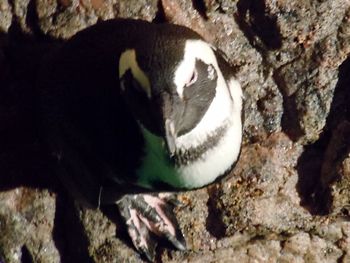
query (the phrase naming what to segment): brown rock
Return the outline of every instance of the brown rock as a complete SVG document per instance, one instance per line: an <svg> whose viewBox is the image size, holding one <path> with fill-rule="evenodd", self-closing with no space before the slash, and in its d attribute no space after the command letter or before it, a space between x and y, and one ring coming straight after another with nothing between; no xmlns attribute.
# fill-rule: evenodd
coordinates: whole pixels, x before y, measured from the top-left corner
<svg viewBox="0 0 350 263"><path fill-rule="evenodd" d="M7 32L11 24L12 18L12 14L10 6L7 0L5 0L0 2L0 32Z"/></svg>
<svg viewBox="0 0 350 263"><path fill-rule="evenodd" d="M22 262L25 257L29 257L35 262L60 262L60 256L52 238L54 224L55 210L55 197L46 190L41 191L24 188L19 188L9 191L5 191L0 194L0 230L1 234L0 241L0 258L2 258L7 262Z"/></svg>
<svg viewBox="0 0 350 263"><path fill-rule="evenodd" d="M2 0L0 4L0 213L0 260L7 262L58 262L73 259L77 262L143 262L132 247L113 207L93 210L75 205L71 198L58 185L41 147L34 123L34 77L40 56L47 37L55 39L66 39L82 29L101 20L117 17L130 17L159 22L166 21L190 27L225 53L244 89L245 105L244 145L239 163L228 179L205 189L180 194L179 198L184 204L175 211L189 247L187 253L159 248L158 259L164 262L250 262L350 262L350 200L349 111L349 63L346 59L350 52L350 2L346 0L296 1L206 0L202 1L146 0L138 1L116 0L36 0ZM40 53L27 53L34 47Z"/></svg>

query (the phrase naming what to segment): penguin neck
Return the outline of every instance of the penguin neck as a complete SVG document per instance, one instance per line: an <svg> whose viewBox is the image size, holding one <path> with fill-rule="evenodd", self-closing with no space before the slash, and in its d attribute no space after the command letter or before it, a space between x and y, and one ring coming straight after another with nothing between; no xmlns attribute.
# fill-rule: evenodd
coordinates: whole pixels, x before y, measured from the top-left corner
<svg viewBox="0 0 350 263"><path fill-rule="evenodd" d="M234 145L240 145L241 135L241 127L240 122L233 121L236 116L231 116L221 126L207 133L205 139L202 133L196 143L184 148L178 149L174 156L170 157L166 149L164 139L155 135L144 129L143 130L145 141L145 149L142 166L137 171L138 179L137 184L146 188L158 190L159 186L168 186L169 189L192 189L202 187L214 181L231 167L238 155L239 151L239 147L234 147Z"/></svg>
<svg viewBox="0 0 350 263"><path fill-rule="evenodd" d="M240 139L241 126L235 124L240 124L240 122L235 123L236 114L234 114L233 103L229 93L219 92L201 121L197 126L188 133L175 139L176 149L176 153L171 158L166 149L164 139L153 134L144 127L140 125L145 141L145 149L142 166L137 170L138 180L138 184L147 188L152 188L159 183L163 183L177 189L191 189L201 187L212 182L230 168L237 156L236 151L231 151L232 145L236 145L235 138ZM217 168L215 164L221 162ZM221 152L225 155L221 157ZM207 167L208 165L214 168Z"/></svg>
<svg viewBox="0 0 350 263"><path fill-rule="evenodd" d="M197 137L196 143L192 145L192 147L190 143L186 148L178 148L175 153L171 158L174 162L176 166L182 166L187 165L201 158L205 153L205 152L214 147L219 143L220 139L224 136L228 129L230 125L228 121L227 121L221 125L221 126L210 132L206 134L205 139L202 134L203 139ZM202 142L198 144L201 140Z"/></svg>

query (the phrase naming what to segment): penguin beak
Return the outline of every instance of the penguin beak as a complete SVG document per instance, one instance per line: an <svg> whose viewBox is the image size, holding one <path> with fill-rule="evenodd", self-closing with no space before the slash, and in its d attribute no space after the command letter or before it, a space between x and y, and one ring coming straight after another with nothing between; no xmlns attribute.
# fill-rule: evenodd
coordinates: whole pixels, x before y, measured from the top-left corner
<svg viewBox="0 0 350 263"><path fill-rule="evenodd" d="M175 142L176 138L175 126L173 121L169 119L166 119L165 124L165 137L168 150L170 154L170 156L172 156L174 155L176 150L176 146Z"/></svg>

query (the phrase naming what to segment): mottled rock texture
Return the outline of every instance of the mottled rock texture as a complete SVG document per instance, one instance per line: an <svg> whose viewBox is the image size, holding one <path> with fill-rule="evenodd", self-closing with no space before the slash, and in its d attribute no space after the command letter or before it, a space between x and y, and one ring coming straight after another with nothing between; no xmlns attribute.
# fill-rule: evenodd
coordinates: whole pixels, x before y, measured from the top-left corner
<svg viewBox="0 0 350 263"><path fill-rule="evenodd" d="M157 262L264 262L350 262L350 58L350 0L344 0L230 0L131 0L0 0L0 262L143 262L133 249L114 207L102 207L96 210L81 206L74 201L55 177L46 152L40 141L41 135L37 125L35 79L41 56L57 43L68 38L80 30L101 20L117 17L139 18L158 23L169 22L187 26L200 33L205 39L224 51L244 89L245 107L244 143L240 160L230 177L213 186L178 195L183 204L175 210L189 248L186 253L167 248L158 248Z"/></svg>

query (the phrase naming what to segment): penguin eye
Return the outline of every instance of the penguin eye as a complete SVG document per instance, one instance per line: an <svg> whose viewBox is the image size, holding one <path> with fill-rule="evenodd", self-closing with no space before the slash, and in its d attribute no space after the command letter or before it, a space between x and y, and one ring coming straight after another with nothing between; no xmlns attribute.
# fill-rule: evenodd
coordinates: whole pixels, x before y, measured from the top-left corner
<svg viewBox="0 0 350 263"><path fill-rule="evenodd" d="M195 68L191 76L191 77L187 83L185 85L186 87L190 86L196 82L197 81L198 73L196 69Z"/></svg>
<svg viewBox="0 0 350 263"><path fill-rule="evenodd" d="M213 65L210 64L207 69L208 78L211 80L213 80L215 77L215 70L213 66Z"/></svg>

